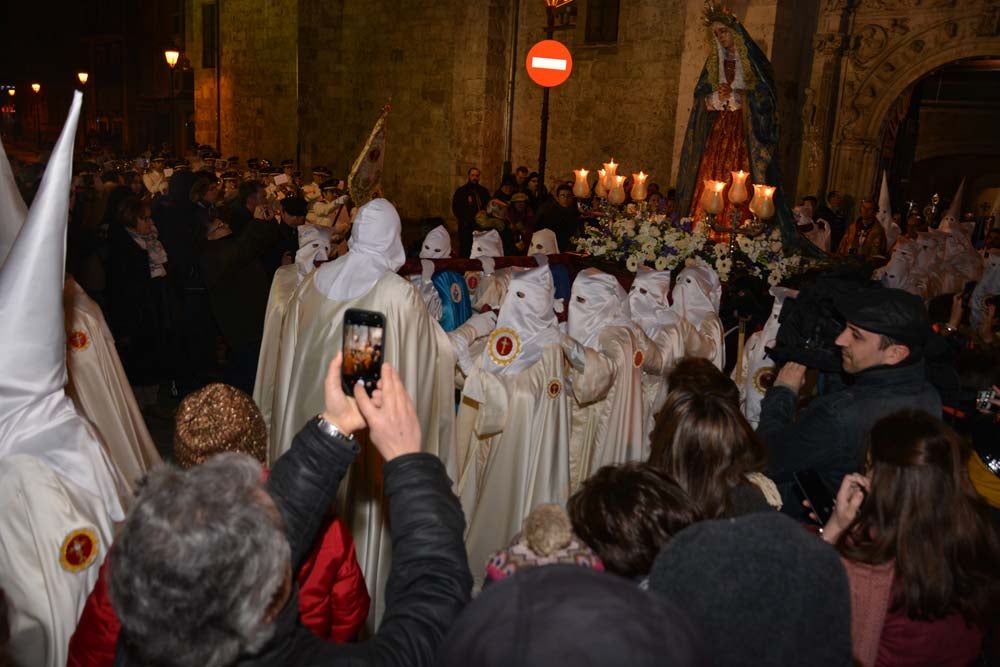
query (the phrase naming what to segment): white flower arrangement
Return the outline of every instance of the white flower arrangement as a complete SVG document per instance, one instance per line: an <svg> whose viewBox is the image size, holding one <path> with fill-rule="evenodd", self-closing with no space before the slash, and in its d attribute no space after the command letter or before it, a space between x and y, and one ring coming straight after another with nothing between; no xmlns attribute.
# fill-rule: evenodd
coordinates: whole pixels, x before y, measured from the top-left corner
<svg viewBox="0 0 1000 667"><path fill-rule="evenodd" d="M662 214L652 215L633 205L622 210L612 207L604 208L595 220L587 224L584 233L575 240L577 251L600 259L623 263L628 271L634 273L640 265L649 265L660 271L677 269L692 262L703 261L714 267L722 281L728 281L734 273L764 278L771 286L809 267L810 263L799 255L786 254L778 228L756 237L737 235L735 246L710 240L708 224L683 217L675 223Z"/></svg>

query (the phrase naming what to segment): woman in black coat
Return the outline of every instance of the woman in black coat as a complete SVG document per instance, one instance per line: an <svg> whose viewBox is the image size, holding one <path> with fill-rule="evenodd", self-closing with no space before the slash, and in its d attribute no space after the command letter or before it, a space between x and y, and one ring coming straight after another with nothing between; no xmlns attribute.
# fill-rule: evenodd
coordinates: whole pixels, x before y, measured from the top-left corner
<svg viewBox="0 0 1000 667"><path fill-rule="evenodd" d="M118 215L109 230L110 253L109 306L109 321L124 368L141 406L155 403L159 384L167 380L175 358L173 340L174 300L167 282L167 254L159 240L150 213L149 205L137 198L130 198L121 204Z"/></svg>

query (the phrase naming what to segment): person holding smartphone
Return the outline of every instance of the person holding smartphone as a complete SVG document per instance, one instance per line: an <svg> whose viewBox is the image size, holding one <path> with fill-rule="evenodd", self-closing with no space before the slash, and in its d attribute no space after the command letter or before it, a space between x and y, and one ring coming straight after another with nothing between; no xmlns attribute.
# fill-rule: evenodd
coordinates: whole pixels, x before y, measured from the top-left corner
<svg viewBox="0 0 1000 667"><path fill-rule="evenodd" d="M321 411L300 429L287 453L276 462L266 482L262 483L260 464L243 454L223 454L187 471L165 466L152 472L110 553L109 594L122 624L115 663L121 665L157 664L163 667L210 664L241 665L431 665L443 637L470 598L472 581L463 544L464 518L441 460L421 451L422 433L415 407L397 371L387 364L371 397L357 384L351 397L342 391L342 356L339 352L327 367ZM298 591L292 576L308 554L323 517L336 498L338 487L362 449L358 438L363 430L385 463L380 472L390 507L391 540L395 548L384 600L389 604L377 632L363 643L340 645L329 643L310 633L299 621Z"/></svg>
<svg viewBox="0 0 1000 667"><path fill-rule="evenodd" d="M348 253L319 267L305 278L288 302L279 338L268 344L278 351L271 404L271 462L277 459L290 442L302 422L321 408L323 397L311 380L344 345L345 329L350 325L349 310L373 311L382 315L380 344L372 331L359 355L395 365L415 400L417 415L423 430L423 451L438 455L453 479L457 479L457 456L453 434L455 419L454 388L455 359L447 336L430 314L414 285L396 273L405 261L399 214L390 202L378 197L358 208L351 230ZM389 573L391 543L379 471L383 465L376 450L366 450L363 462L352 469L351 492L342 509L342 515L353 528L358 556L372 592L373 606L369 618L372 628L377 627L386 611L382 599Z"/></svg>

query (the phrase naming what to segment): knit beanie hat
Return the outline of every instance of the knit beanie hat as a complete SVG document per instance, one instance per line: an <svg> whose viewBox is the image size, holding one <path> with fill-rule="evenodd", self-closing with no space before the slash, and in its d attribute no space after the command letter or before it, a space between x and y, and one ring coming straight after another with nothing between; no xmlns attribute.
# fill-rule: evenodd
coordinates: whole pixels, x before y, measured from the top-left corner
<svg viewBox="0 0 1000 667"><path fill-rule="evenodd" d="M175 416L174 457L180 467L188 468L198 465L215 455L224 452L240 452L252 456L264 463L267 450L267 430L259 408L245 392L226 384L214 383L186 396L181 403Z"/></svg>
<svg viewBox="0 0 1000 667"><path fill-rule="evenodd" d="M668 601L641 590L628 579L579 567L559 564L521 572L489 587L462 612L441 644L437 664L442 667L533 667L608 666L651 667L665 665L680 667L709 664L698 632L686 615Z"/></svg>
<svg viewBox="0 0 1000 667"><path fill-rule="evenodd" d="M573 533L571 521L563 508L556 504L543 504L534 508L525 519L522 532L515 535L510 545L491 555L486 568L486 584L506 578L521 570L555 564L568 564L603 571L604 567L600 557L585 543Z"/></svg>
<svg viewBox="0 0 1000 667"><path fill-rule="evenodd" d="M846 572L835 549L787 517L777 513L754 513L735 519L705 521L686 528L673 537L655 561L650 576L649 587L686 611L701 631L718 667L750 665L762 666L797 665L844 667L852 664L850 592Z"/></svg>

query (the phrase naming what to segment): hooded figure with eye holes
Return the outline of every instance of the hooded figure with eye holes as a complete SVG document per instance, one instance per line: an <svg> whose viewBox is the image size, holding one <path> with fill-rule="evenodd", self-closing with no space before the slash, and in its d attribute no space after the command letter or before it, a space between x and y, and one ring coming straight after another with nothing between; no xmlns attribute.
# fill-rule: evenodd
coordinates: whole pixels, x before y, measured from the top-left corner
<svg viewBox="0 0 1000 667"><path fill-rule="evenodd" d="M518 532L532 508L542 503L565 503L569 497L570 397L567 387L567 370L561 345L563 337L556 320L553 281L547 265L512 273L507 295L483 353L475 360L468 351L468 343L490 324L491 314L478 314L451 335L460 367L466 376L456 428L460 462L457 488L468 523L466 538L470 567L478 587L482 584L488 558L504 540Z"/></svg>
<svg viewBox="0 0 1000 667"><path fill-rule="evenodd" d="M442 224L429 231L422 244L419 256L421 258L422 274L410 276L410 280L417 288L425 302L429 312L439 323L445 332L452 331L465 322L472 314L472 307L466 282L462 275L454 271L435 272L434 259L448 259L451 255L451 241L449 232Z"/></svg>
<svg viewBox="0 0 1000 667"><path fill-rule="evenodd" d="M913 294L923 297L926 291L926 279L918 274L916 270L916 258L919 251L919 247L916 241L903 237L897 241L889 262L883 267L876 270L872 277L878 280L886 287L902 289Z"/></svg>
<svg viewBox="0 0 1000 667"><path fill-rule="evenodd" d="M570 382L574 398L570 460L571 482L574 489L594 471L605 465L646 460L650 451L646 436L642 380L643 371L656 374L665 371L660 350L632 320L628 297L616 277L589 267L578 274L573 285L568 314L568 336L563 338L563 348L572 368Z"/></svg>
<svg viewBox="0 0 1000 667"><path fill-rule="evenodd" d="M678 360L685 356L685 340L694 334L692 325L670 309L669 300L671 285L671 275L669 271L657 271L640 265L629 293L629 304L633 320L659 349L663 366L660 373L644 371L642 381L646 439L654 428L655 416L665 402L669 389L665 376Z"/></svg>
<svg viewBox="0 0 1000 667"><path fill-rule="evenodd" d="M332 228L311 224L303 224L297 227L299 247L293 263L278 268L272 280L264 323L263 333L253 393L254 400L261 410L266 425L270 428L275 374L278 362L282 324L289 299L304 279L317 267L330 259Z"/></svg>
<svg viewBox="0 0 1000 667"><path fill-rule="evenodd" d="M685 341L686 355L703 357L709 359L722 371L725 363L724 330L718 314L721 298L721 283L715 270L700 260L688 260L688 264L678 275L672 294L672 309L692 326Z"/></svg>

